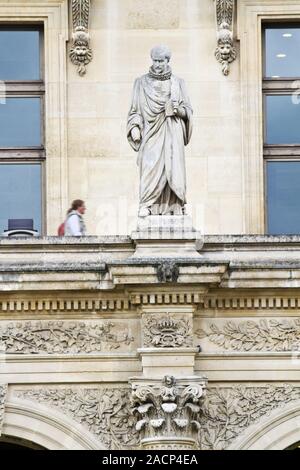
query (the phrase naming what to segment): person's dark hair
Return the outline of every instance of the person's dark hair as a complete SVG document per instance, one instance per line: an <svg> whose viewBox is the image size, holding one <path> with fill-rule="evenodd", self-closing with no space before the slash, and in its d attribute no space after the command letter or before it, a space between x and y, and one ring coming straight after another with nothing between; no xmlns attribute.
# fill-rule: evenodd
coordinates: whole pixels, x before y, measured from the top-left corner
<svg viewBox="0 0 300 470"><path fill-rule="evenodd" d="M67 213L69 214L71 212L78 209L78 208L83 206L84 205L84 201L79 199L78 200L74 200L72 203L71 207L68 211Z"/></svg>

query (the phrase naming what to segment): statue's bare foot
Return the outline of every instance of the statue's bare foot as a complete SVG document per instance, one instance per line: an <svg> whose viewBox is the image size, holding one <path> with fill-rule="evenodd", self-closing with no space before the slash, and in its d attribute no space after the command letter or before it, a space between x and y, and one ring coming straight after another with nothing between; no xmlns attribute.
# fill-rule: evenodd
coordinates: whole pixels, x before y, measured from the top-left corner
<svg viewBox="0 0 300 470"><path fill-rule="evenodd" d="M144 208L146 207L142 208L139 211L139 217L146 217L150 215L151 213L149 208Z"/></svg>

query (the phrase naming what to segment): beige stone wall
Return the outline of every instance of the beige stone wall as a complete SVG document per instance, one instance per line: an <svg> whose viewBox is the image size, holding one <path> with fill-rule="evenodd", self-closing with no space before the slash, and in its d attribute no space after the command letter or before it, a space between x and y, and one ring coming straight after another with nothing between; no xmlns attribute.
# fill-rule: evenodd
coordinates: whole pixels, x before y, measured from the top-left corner
<svg viewBox="0 0 300 470"><path fill-rule="evenodd" d="M148 71L150 47L158 43L167 43L173 51L172 65L174 73L186 79L194 110L195 126L191 143L187 149L188 202L196 227L207 233L243 233L242 196L242 167L241 146L239 60L232 65L229 77L224 77L214 56L216 34L213 0L154 0L150 2L143 0L93 0L91 15L91 45L94 57L84 78L80 77L72 63L68 61L68 160L69 172L69 199L81 197L86 200L88 208L86 217L89 234L128 234L135 228L138 196L138 170L136 164L136 155L126 141L126 121L134 78ZM56 228L50 221L49 229L52 234Z"/></svg>

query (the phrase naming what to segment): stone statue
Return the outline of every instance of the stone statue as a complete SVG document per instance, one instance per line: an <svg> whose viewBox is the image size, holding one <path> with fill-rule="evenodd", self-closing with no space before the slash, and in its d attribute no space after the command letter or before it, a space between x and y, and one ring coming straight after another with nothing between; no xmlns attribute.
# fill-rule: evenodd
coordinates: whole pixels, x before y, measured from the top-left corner
<svg viewBox="0 0 300 470"><path fill-rule="evenodd" d="M139 217L145 217L149 215L184 215L184 206L186 202L186 178L184 148L190 141L192 130L192 109L183 80L173 75L169 63L171 56L171 52L167 46L156 46L151 51L151 56L153 63L148 73L135 80L131 107L128 117L127 137L130 144L138 153L138 163L140 170L140 200Z"/></svg>

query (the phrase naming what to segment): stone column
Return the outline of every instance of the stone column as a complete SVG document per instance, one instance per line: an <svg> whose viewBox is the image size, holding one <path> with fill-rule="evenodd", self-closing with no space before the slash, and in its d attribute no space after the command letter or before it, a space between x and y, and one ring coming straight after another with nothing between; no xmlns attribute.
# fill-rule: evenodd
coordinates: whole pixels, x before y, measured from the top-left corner
<svg viewBox="0 0 300 470"><path fill-rule="evenodd" d="M143 369L143 377L131 378L132 392L132 408L137 417L136 428L141 435L141 444L143 449L165 449L192 450L198 448L197 437L200 425L199 418L202 403L205 396L207 380L203 377L194 375L195 355L198 349L193 347L193 316L194 306L163 306L155 305L142 308L143 347L138 350L141 357Z"/></svg>

